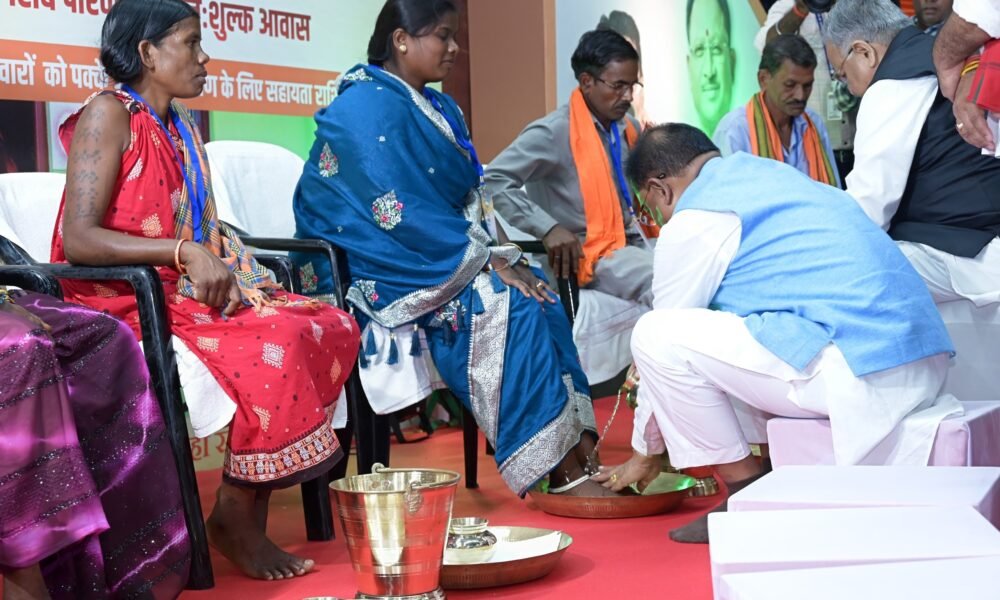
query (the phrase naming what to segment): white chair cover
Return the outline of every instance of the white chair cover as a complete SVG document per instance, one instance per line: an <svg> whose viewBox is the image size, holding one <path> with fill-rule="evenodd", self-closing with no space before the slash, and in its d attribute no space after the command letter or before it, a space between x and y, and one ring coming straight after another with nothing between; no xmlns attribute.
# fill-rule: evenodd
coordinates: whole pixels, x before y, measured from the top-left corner
<svg viewBox="0 0 1000 600"><path fill-rule="evenodd" d="M272 237L291 238L295 232L294 216L291 208L294 192L303 170L304 161L292 152L282 147L266 143L238 141L213 141L205 145L210 167L213 191L219 215L221 219L258 237Z"/></svg>
<svg viewBox="0 0 1000 600"><path fill-rule="evenodd" d="M49 261L53 231L65 183L65 175L60 173L13 173L0 175L0 234L22 247L35 260L42 263Z"/></svg>

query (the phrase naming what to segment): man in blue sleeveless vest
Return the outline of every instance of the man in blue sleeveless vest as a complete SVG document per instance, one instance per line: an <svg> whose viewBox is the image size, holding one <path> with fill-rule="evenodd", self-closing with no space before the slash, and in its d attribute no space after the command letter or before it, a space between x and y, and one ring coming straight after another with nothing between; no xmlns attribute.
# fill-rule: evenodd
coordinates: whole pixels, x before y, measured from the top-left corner
<svg viewBox="0 0 1000 600"><path fill-rule="evenodd" d="M829 59L854 94L861 97L855 142L856 166L846 179L847 189L875 223L887 231L923 278L937 303L966 298L980 307L1000 301L1000 163L964 141L959 131L974 124L956 122L952 103L941 94L932 54L935 39L922 33L890 0L840 0L826 18L824 38Z"/></svg>
<svg viewBox="0 0 1000 600"><path fill-rule="evenodd" d="M940 419L961 412L961 405L951 396L938 397L954 349L925 285L897 248L844 191L818 183L789 165L740 152L723 159L706 135L688 125L666 123L640 137L627 168L646 208L665 223L654 256L653 310L641 318L632 336L632 352L641 378L633 434L634 456L622 466L604 469L596 478L615 490L635 482L645 486L660 472L657 455L668 449L671 463L678 468L713 466L733 493L760 476L761 469L749 450L733 401L770 415L830 419L836 464L926 464ZM670 532L676 542L707 542L707 518Z"/></svg>

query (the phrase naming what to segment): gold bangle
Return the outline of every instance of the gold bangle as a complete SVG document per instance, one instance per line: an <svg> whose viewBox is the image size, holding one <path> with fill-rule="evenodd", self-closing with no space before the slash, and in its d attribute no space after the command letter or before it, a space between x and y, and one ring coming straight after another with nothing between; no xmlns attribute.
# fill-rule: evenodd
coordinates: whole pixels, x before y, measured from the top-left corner
<svg viewBox="0 0 1000 600"><path fill-rule="evenodd" d="M494 267L491 261L487 261L487 267L489 271L497 272L501 271L510 267L509 262L506 262L504 266L498 268Z"/></svg>
<svg viewBox="0 0 1000 600"><path fill-rule="evenodd" d="M968 74L975 71L979 67L980 63L979 61L974 61L965 65L961 73L962 78L963 77Z"/></svg>
<svg viewBox="0 0 1000 600"><path fill-rule="evenodd" d="M180 261L180 252L182 245L188 240L180 239L175 247L174 256L174 265L177 271L182 275L186 273L186 269Z"/></svg>
<svg viewBox="0 0 1000 600"><path fill-rule="evenodd" d="M0 305L10 303L14 303L13 300L6 289L0 289Z"/></svg>

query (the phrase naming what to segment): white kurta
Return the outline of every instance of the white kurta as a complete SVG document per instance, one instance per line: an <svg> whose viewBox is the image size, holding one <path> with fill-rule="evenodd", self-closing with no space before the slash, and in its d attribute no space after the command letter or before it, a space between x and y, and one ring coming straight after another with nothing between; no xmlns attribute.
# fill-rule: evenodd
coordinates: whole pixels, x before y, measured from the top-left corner
<svg viewBox="0 0 1000 600"><path fill-rule="evenodd" d="M808 418L830 418L837 464L926 464L940 419L961 412L961 405L952 396L937 398L948 367L947 355L939 355L859 378L853 375L840 351L831 343L802 372L790 366L757 342L737 315L707 309L739 247L742 226L737 215L687 209L674 216L662 230L654 258L654 309L641 318L633 334L632 350L641 377L632 443L635 450L648 455L668 450L673 465L679 468L736 462L749 454L743 403L758 417L769 415Z"/></svg>
<svg viewBox="0 0 1000 600"><path fill-rule="evenodd" d="M925 123L938 91L938 79L934 76L907 80L882 80L871 86L865 94L858 114L854 169L846 178L847 190L876 224L887 231L903 197L922 127L913 125ZM1000 301L1000 238L996 238L974 258L957 257L924 244L899 242L900 248L926 283L936 303L965 298L980 306Z"/></svg>

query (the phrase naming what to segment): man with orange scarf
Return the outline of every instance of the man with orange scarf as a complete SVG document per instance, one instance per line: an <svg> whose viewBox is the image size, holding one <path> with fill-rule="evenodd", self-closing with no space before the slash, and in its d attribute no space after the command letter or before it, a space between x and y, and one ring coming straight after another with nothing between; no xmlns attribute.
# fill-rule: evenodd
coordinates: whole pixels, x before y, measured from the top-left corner
<svg viewBox="0 0 1000 600"><path fill-rule="evenodd" d="M812 90L817 59L810 45L802 38L796 35L785 34L774 38L763 49L758 75L761 91L753 96L746 106L734 109L723 118L716 130L713 141L721 150L724 156L740 151L781 161L801 171L816 181L839 187L840 179L824 122L821 117L806 106Z"/></svg>
<svg viewBox="0 0 1000 600"><path fill-rule="evenodd" d="M652 262L651 239L658 235L658 228L646 217L638 216L638 205L624 174L624 164L641 127L628 113L639 78L639 57L633 46L621 35L608 29L584 33L571 59L579 87L572 93L569 104L528 125L513 143L496 157L485 173L487 189L499 214L514 227L542 239L548 252L550 273L562 278L575 272L580 284L622 298L648 304L651 300Z"/></svg>

